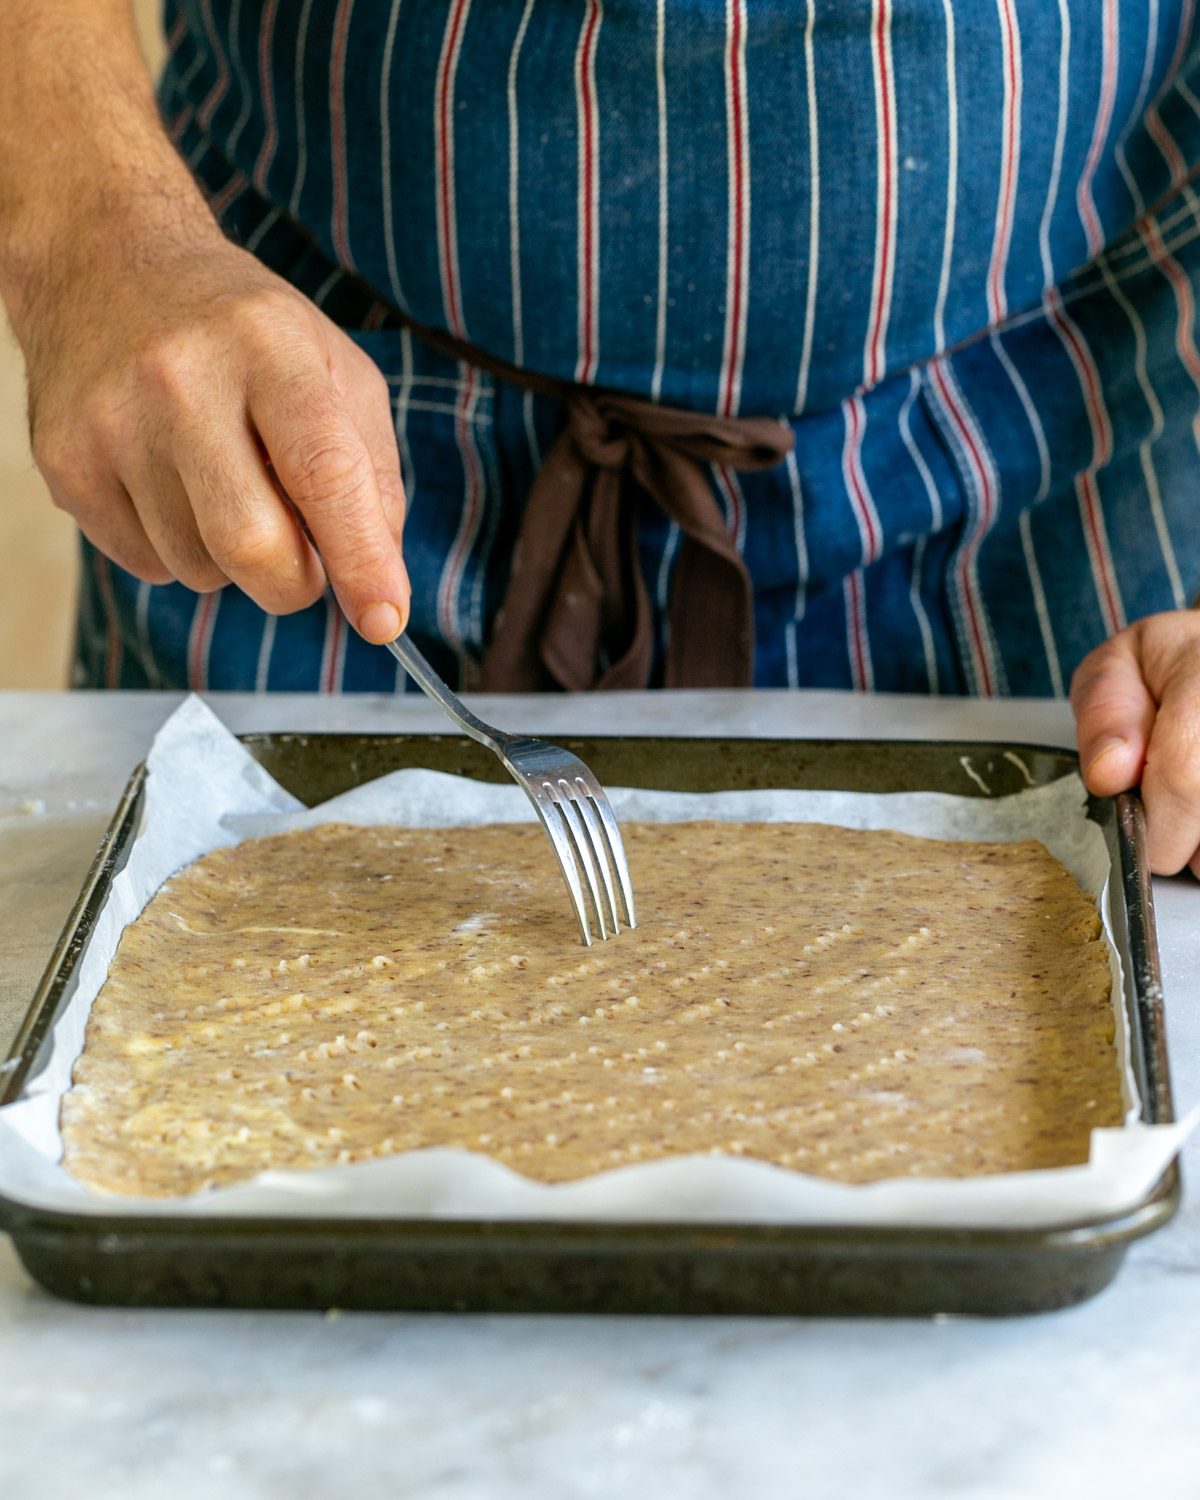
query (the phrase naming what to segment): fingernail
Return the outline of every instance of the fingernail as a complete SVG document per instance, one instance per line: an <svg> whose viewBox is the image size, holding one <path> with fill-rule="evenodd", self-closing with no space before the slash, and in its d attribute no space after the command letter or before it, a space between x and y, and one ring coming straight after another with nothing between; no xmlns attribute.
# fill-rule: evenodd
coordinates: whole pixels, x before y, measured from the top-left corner
<svg viewBox="0 0 1200 1500"><path fill-rule="evenodd" d="M1094 751L1085 769L1089 774L1098 763L1113 751L1126 748L1130 742L1125 738L1120 736L1111 736L1101 741Z"/></svg>
<svg viewBox="0 0 1200 1500"><path fill-rule="evenodd" d="M402 628L403 622L401 613L395 605L389 602L381 601L369 605L362 613L359 623L360 633L368 640L377 644L383 644L396 638Z"/></svg>

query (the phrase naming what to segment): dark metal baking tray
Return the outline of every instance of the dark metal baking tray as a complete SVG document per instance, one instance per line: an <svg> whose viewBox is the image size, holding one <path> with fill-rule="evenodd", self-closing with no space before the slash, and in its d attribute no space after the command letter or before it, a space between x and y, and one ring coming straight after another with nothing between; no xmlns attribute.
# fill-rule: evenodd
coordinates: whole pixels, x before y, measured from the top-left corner
<svg viewBox="0 0 1200 1500"><path fill-rule="evenodd" d="M1180 1200L1177 1163L1130 1213L1049 1230L978 1230L670 1224L158 1217L56 1213L0 1197L0 1218L28 1271L42 1286L61 1297L102 1304L517 1311L788 1314L1016 1314L1063 1307L1095 1294L1113 1279L1130 1243L1167 1222ZM692 790L776 787L984 794L965 769L969 765L997 796L1028 785L1012 751L1037 785L1077 769L1074 756L1044 747L935 743L596 737L566 742L608 783ZM1148 1122L1173 1120L1159 969L1140 800L1131 795L1089 804L1111 850L1114 934L1123 953L1134 1065ZM496 781L505 777L496 760L468 741L450 736L251 734L242 741L278 780L309 805L394 769L419 765ZM135 770L8 1058L0 1104L12 1102L37 1066L88 934L137 826L144 775Z"/></svg>

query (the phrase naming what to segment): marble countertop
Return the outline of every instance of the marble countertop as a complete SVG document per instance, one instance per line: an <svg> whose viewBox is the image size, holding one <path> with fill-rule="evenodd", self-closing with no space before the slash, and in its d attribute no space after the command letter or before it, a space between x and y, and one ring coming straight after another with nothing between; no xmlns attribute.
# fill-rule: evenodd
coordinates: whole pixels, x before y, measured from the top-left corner
<svg viewBox="0 0 1200 1500"><path fill-rule="evenodd" d="M1134 1247L1113 1288L1078 1309L1014 1321L832 1321L210 1313L90 1309L53 1301L29 1281L6 1240L0 1238L0 1487L7 1500L161 1500L407 1496L440 1499L670 1495L672 1500L791 1496L814 1500L888 1500L950 1496L984 1500L1200 1494L1200 1211L1192 1192L1170 1228ZM128 773L177 699L169 694L0 694L0 1041L7 1045ZM601 700L479 700L504 724L546 734L620 728L629 732L985 739L1070 744L1070 716L1063 705L732 693L625 696ZM1200 886L1189 879L1155 883L1177 1101L1181 1111L1200 1101ZM437 713L420 699L213 696L209 701L233 729L442 729ZM1185 1182L1199 1181L1200 1144L1185 1157Z"/></svg>

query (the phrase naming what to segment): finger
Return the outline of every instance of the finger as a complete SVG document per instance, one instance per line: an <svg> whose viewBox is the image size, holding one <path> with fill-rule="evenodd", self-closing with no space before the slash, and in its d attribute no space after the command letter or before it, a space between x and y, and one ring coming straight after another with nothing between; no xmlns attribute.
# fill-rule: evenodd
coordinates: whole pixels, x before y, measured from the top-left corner
<svg viewBox="0 0 1200 1500"><path fill-rule="evenodd" d="M1142 780L1142 791L1147 823L1147 853L1151 869L1156 874L1175 874L1195 859L1200 848L1200 666L1185 658L1166 685L1149 745Z"/></svg>
<svg viewBox="0 0 1200 1500"><path fill-rule="evenodd" d="M375 364L364 356L363 366L351 372L351 377L339 379L335 370L335 379L343 391L356 425L374 464L382 505L396 545L401 548L406 508L406 500L389 389L386 379Z"/></svg>
<svg viewBox="0 0 1200 1500"><path fill-rule="evenodd" d="M1137 648L1139 639L1136 628L1122 632L1091 653L1079 666L1072 681L1071 698L1077 721L1077 742L1085 782L1094 795L1109 796L1138 785L1157 711L1155 700L1146 685Z"/></svg>
<svg viewBox="0 0 1200 1500"><path fill-rule="evenodd" d="M320 560L306 538L290 505L279 493L266 468L260 450L242 416L233 416L209 430L220 431L219 445L207 434L181 432L177 439L176 458L202 543L220 570L263 609L276 614L286 614L308 607L323 595L326 580Z"/></svg>
<svg viewBox="0 0 1200 1500"><path fill-rule="evenodd" d="M125 571L153 585L172 582L173 575L152 546L129 496L123 485L114 476L106 483L97 484L70 497L59 491L50 491L54 503L73 517L78 527L91 543Z"/></svg>
<svg viewBox="0 0 1200 1500"><path fill-rule="evenodd" d="M384 510L372 457L351 415L323 365L287 373L274 368L269 379L254 382L249 392L250 414L279 479L310 530L343 610L363 637L378 644L396 637L407 614L410 592L407 577Z"/></svg>
<svg viewBox="0 0 1200 1500"><path fill-rule="evenodd" d="M149 461L140 466L133 466L121 476L151 545L176 580L198 593L212 592L224 586L229 580L213 560L200 535L185 487L177 472L161 461Z"/></svg>

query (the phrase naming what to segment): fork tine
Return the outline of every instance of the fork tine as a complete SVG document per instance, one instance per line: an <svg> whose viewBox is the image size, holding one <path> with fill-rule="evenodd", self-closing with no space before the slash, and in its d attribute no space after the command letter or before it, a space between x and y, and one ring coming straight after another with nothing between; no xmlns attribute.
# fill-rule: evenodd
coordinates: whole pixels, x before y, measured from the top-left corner
<svg viewBox="0 0 1200 1500"><path fill-rule="evenodd" d="M621 923L610 867L610 857L606 841L590 799L586 783L582 777L575 776L575 785L570 791L573 807L577 810L585 829L594 861L599 871L607 900L606 911L612 936L620 933ZM566 781L559 784L567 787Z"/></svg>
<svg viewBox="0 0 1200 1500"><path fill-rule="evenodd" d="M578 876L575 857L571 845L564 832L556 800L543 798L532 785L523 781L522 784L532 802L555 853L579 923L583 943L588 946L592 945L583 892Z"/></svg>
<svg viewBox="0 0 1200 1500"><path fill-rule="evenodd" d="M587 766L573 753L538 739L504 732L484 721L457 698L406 634L385 644L407 673L462 731L495 753L532 802L556 856L578 919L584 945L591 945L587 908L578 871L583 870L603 939L606 935L606 915L596 880L597 868L608 900L608 923L615 937L621 926L610 870L615 870L628 927L636 926L629 871L619 830L605 792ZM554 792L556 780L565 797Z"/></svg>
<svg viewBox="0 0 1200 1500"><path fill-rule="evenodd" d="M566 827L591 896L601 941L607 939L608 933L591 844L571 792L570 783L560 778L556 786L544 781L543 788L551 794Z"/></svg>
<svg viewBox="0 0 1200 1500"><path fill-rule="evenodd" d="M612 866L615 870L624 908L623 916L627 926L631 929L637 926L630 873L618 824L607 796L594 778L590 781L581 776L577 780L586 793L589 801L598 816L607 844Z"/></svg>

